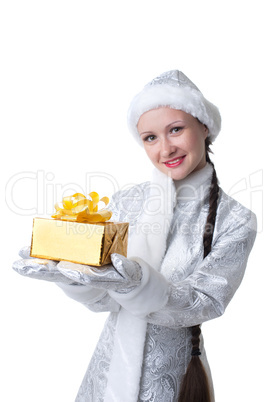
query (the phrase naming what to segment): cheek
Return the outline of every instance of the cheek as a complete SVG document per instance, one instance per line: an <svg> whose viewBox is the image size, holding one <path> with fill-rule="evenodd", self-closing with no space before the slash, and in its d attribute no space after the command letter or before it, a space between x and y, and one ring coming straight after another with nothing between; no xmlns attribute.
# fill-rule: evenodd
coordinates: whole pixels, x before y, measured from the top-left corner
<svg viewBox="0 0 268 402"><path fill-rule="evenodd" d="M151 161L154 161L156 158L156 148L155 150L153 146L146 146L146 144L144 145L144 149L148 157Z"/></svg>
<svg viewBox="0 0 268 402"><path fill-rule="evenodd" d="M200 135L195 134L188 137L185 142L185 147L186 147L188 151L195 153L203 153L205 148L205 142L202 136Z"/></svg>

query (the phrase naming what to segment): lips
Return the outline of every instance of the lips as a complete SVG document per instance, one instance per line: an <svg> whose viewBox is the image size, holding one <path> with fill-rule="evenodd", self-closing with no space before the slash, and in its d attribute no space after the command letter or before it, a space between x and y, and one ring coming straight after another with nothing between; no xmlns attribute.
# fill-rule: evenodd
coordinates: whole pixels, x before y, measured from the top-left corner
<svg viewBox="0 0 268 402"><path fill-rule="evenodd" d="M185 160L186 155L183 155L183 156L175 158L174 158L171 160L164 162L165 166L169 168L173 168L179 166L182 162L183 164L184 158Z"/></svg>

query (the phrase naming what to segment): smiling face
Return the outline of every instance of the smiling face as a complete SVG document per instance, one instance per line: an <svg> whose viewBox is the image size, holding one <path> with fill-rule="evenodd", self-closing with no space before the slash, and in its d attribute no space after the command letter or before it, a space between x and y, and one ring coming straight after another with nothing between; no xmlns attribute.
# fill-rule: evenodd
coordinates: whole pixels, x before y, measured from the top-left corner
<svg viewBox="0 0 268 402"><path fill-rule="evenodd" d="M206 126L201 123L191 115L180 110L172 109L168 107L159 107L161 108L151 110L145 113L141 116L137 125L138 130L144 145L145 151L155 167L175 180L181 180L193 172L202 169L206 164L206 159L205 140L208 134L208 130Z"/></svg>

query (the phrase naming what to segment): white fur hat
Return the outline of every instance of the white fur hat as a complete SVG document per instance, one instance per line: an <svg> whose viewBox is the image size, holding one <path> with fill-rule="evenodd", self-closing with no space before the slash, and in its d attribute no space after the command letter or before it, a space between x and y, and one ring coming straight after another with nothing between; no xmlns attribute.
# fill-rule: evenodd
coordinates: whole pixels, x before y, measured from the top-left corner
<svg viewBox="0 0 268 402"><path fill-rule="evenodd" d="M206 100L201 92L190 79L181 72L177 70L172 70L162 74L146 85L142 91L135 96L130 105L128 112L128 126L135 139L141 144L141 140L137 128L138 122L142 114L150 110L163 106L167 106L171 108L184 111L199 119L200 122L206 125L209 131L208 137L213 142L219 133L221 126L221 117L218 108L207 100Z"/></svg>

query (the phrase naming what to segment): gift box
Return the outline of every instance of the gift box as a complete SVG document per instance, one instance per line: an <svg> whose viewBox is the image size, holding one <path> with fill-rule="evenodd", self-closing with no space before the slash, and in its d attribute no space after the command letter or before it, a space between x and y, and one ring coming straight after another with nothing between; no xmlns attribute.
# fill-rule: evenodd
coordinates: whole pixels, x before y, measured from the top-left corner
<svg viewBox="0 0 268 402"><path fill-rule="evenodd" d="M65 260L77 263L96 266L108 265L111 261L111 253L117 253L127 257L127 252L128 230L129 224L124 222L114 222L108 221L112 215L110 211L104 208L99 210L99 203L108 204L109 200L106 196L100 200L97 193L91 191L89 200L83 194L77 193L68 197L64 197L62 201L62 205L55 204L56 212L52 217L55 219L39 218L34 218L33 224L31 248L30 255L33 257L49 259L58 261Z"/></svg>
<svg viewBox="0 0 268 402"><path fill-rule="evenodd" d="M120 222L108 222L86 223L40 218L34 218L33 225L31 248L30 256L35 257L56 260L65 260L77 263L89 265L100 266L111 263L110 254L117 253L127 257L128 223Z"/></svg>

